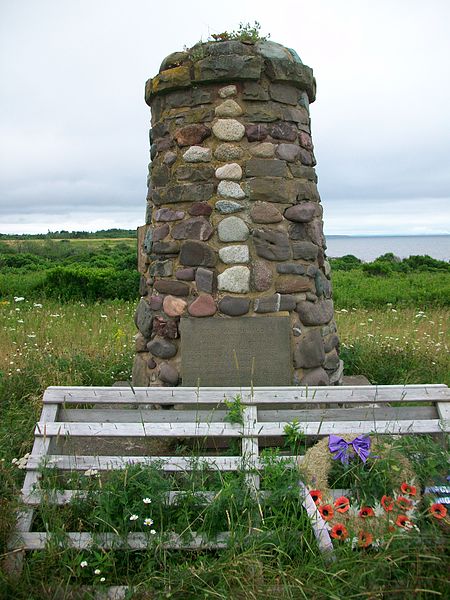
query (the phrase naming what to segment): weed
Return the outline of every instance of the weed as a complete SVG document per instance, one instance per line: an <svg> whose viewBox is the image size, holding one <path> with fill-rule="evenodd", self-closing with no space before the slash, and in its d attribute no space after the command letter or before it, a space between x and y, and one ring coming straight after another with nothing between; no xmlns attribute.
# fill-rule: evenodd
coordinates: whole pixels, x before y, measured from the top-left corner
<svg viewBox="0 0 450 600"><path fill-rule="evenodd" d="M238 394L231 400L225 400L224 403L228 411L224 419L228 423L244 425L244 407L241 396Z"/></svg>

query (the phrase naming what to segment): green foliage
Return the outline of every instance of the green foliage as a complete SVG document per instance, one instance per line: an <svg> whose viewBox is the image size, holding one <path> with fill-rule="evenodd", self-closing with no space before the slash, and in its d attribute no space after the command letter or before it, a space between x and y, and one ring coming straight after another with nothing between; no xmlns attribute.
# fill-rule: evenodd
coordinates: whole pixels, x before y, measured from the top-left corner
<svg viewBox="0 0 450 600"><path fill-rule="evenodd" d="M34 240L47 239L58 240L81 239L101 239L132 238L136 238L136 230L134 229L128 230L113 228L106 230L99 230L94 232L78 231L68 231L64 230L53 232L49 232L45 234L4 234L0 233L0 239L11 240Z"/></svg>
<svg viewBox="0 0 450 600"><path fill-rule="evenodd" d="M333 272L339 270L343 271L347 271L358 268L362 265L362 261L354 255L349 254L338 258L332 259L329 261L332 268Z"/></svg>
<svg viewBox="0 0 450 600"><path fill-rule="evenodd" d="M285 444L290 449L292 453L296 455L303 454L306 449L306 436L302 430L298 420L294 419L292 423L288 423L284 428Z"/></svg>
<svg viewBox="0 0 450 600"><path fill-rule="evenodd" d="M230 423L239 424L244 425L244 407L242 403L242 397L238 394L231 400L225 400L224 403L228 411L227 415L225 416L224 420Z"/></svg>
<svg viewBox="0 0 450 600"><path fill-rule="evenodd" d="M242 42L255 43L260 40L266 40L270 38L270 33L265 36L260 36L261 24L255 20L253 24L240 22L238 29L230 32L226 31L218 34L212 34L211 37L214 41L237 40Z"/></svg>
<svg viewBox="0 0 450 600"><path fill-rule="evenodd" d="M371 276L388 276L392 274L393 271L392 262L378 259L376 261L367 264L363 264L362 269L365 274Z"/></svg>

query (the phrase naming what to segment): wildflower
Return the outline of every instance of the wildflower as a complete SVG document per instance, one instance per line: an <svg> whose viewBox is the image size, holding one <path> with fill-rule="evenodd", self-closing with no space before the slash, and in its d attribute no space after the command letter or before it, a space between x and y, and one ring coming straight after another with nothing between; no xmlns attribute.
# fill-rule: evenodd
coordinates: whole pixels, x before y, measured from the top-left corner
<svg viewBox="0 0 450 600"><path fill-rule="evenodd" d="M40 308L42 308L43 305L40 303L33 303L33 307Z"/></svg>
<svg viewBox="0 0 450 600"><path fill-rule="evenodd" d="M130 521L135 521L139 518L138 515L134 514L132 514L129 518Z"/></svg>
<svg viewBox="0 0 450 600"><path fill-rule="evenodd" d="M365 506L363 508L362 506L359 512L359 517L364 518L374 517L375 514L373 509L371 507Z"/></svg>
<svg viewBox="0 0 450 600"><path fill-rule="evenodd" d="M331 530L330 534L332 538L337 539L342 541L346 539L348 536L348 532L345 526L341 524L336 524Z"/></svg>
<svg viewBox="0 0 450 600"><path fill-rule="evenodd" d="M372 544L373 540L373 536L368 532L362 530L359 532L358 539L358 545L361 547L366 548Z"/></svg>
<svg viewBox="0 0 450 600"><path fill-rule="evenodd" d="M401 484L400 488L403 494L410 496L415 496L417 492L417 491L416 487L405 482Z"/></svg>
<svg viewBox="0 0 450 600"><path fill-rule="evenodd" d="M413 524L411 520L405 515L398 515L397 519L395 523L397 526L408 530L413 528Z"/></svg>
<svg viewBox="0 0 450 600"><path fill-rule="evenodd" d="M156 530L155 529L151 529L150 532L151 535L155 535L156 534Z"/></svg>
<svg viewBox="0 0 450 600"><path fill-rule="evenodd" d="M82 568L84 568L88 566L88 562L86 560L82 560L84 561L81 561L80 566Z"/></svg>
<svg viewBox="0 0 450 600"><path fill-rule="evenodd" d="M412 509L413 505L412 501L402 496L399 496L396 501L397 507L403 510L407 511Z"/></svg>
<svg viewBox="0 0 450 600"><path fill-rule="evenodd" d="M27 334L27 337L30 338L36 338L36 334Z"/></svg>
<svg viewBox="0 0 450 600"><path fill-rule="evenodd" d="M147 519L144 519L144 526L149 526L153 525L154 522L153 519L149 518L145 518Z"/></svg>
<svg viewBox="0 0 450 600"><path fill-rule="evenodd" d="M327 505L319 506L318 509L322 517L325 521L329 521L333 518L334 512L333 507L329 504L325 504Z"/></svg>
<svg viewBox="0 0 450 600"><path fill-rule="evenodd" d="M93 476L99 475L98 474L98 470L96 469L89 469L84 472L84 476L88 477Z"/></svg>
<svg viewBox="0 0 450 600"><path fill-rule="evenodd" d="M152 502L150 498L146 497L147 498L143 498L142 502L145 504L150 504Z"/></svg>
<svg viewBox="0 0 450 600"><path fill-rule="evenodd" d="M322 499L322 494L320 490L310 490L310 495L312 498L315 504L318 505Z"/></svg>
<svg viewBox="0 0 450 600"><path fill-rule="evenodd" d="M434 504L430 506L429 510L432 516L438 519L444 519L447 514L447 509L443 504L439 503L434 503Z"/></svg>
<svg viewBox="0 0 450 600"><path fill-rule="evenodd" d="M99 569L95 569L94 572L95 575L99 575L101 574L101 570Z"/></svg>
<svg viewBox="0 0 450 600"><path fill-rule="evenodd" d="M25 300L25 298L23 297L14 297L14 301L16 302L20 302Z"/></svg>
<svg viewBox="0 0 450 600"><path fill-rule="evenodd" d="M105 577L101 577L100 580L100 582L103 582L101 583L105 582L106 578Z"/></svg>
<svg viewBox="0 0 450 600"><path fill-rule="evenodd" d="M344 513L348 511L350 507L350 503L349 499L344 496L340 496L342 497L337 498L334 503L334 506L339 513Z"/></svg>

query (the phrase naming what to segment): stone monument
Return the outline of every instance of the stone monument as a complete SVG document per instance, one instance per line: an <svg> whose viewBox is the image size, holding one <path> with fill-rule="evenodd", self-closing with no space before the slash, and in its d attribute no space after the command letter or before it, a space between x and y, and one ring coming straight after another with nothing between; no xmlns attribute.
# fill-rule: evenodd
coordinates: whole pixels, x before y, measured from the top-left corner
<svg viewBox="0 0 450 600"><path fill-rule="evenodd" d="M270 41L247 43L233 40L198 44L188 51L171 53L162 63L159 74L146 82L145 98L152 111L146 224L138 229L138 267L141 274L140 300L135 317L137 329L133 382L138 386L307 385L340 384L343 366L339 358L339 341L334 320L330 267L326 259L322 217L310 128L309 104L315 100L315 80L311 69L302 63L295 51Z"/></svg>

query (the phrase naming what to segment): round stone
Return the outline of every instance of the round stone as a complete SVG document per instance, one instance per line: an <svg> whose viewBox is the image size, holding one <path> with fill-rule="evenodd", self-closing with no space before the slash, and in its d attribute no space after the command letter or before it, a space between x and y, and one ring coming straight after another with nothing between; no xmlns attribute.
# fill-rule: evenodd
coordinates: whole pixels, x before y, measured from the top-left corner
<svg viewBox="0 0 450 600"><path fill-rule="evenodd" d="M221 140L226 141L237 141L241 140L244 135L245 131L245 127L241 123L234 119L219 119L213 126L213 132L216 137Z"/></svg>
<svg viewBox="0 0 450 600"><path fill-rule="evenodd" d="M250 212L250 215L253 221L260 224L277 223L283 220L283 218L280 212L276 207L269 203L265 202L256 202L253 206Z"/></svg>
<svg viewBox="0 0 450 600"><path fill-rule="evenodd" d="M221 261L227 264L242 263L248 263L249 259L249 251L248 246L244 245L236 245L232 246L229 246L219 249L219 257Z"/></svg>
<svg viewBox="0 0 450 600"><path fill-rule="evenodd" d="M226 98L237 95L237 89L235 85L229 85L219 89L218 93L220 98Z"/></svg>
<svg viewBox="0 0 450 600"><path fill-rule="evenodd" d="M237 181L242 178L242 169L240 165L236 163L230 163L217 168L215 174L216 178L223 180L232 180Z"/></svg>
<svg viewBox="0 0 450 600"><path fill-rule="evenodd" d="M172 365L168 363L161 363L159 371L159 379L165 383L175 386L178 384L179 378L179 374L176 368Z"/></svg>
<svg viewBox="0 0 450 600"><path fill-rule="evenodd" d="M163 310L167 316L172 317L177 317L181 315L184 311L188 303L180 298L171 295L167 295L163 301Z"/></svg>
<svg viewBox="0 0 450 600"><path fill-rule="evenodd" d="M219 303L219 309L221 313L231 316L239 316L248 313L250 304L250 300L245 298L241 298L230 296L225 296Z"/></svg>
<svg viewBox="0 0 450 600"><path fill-rule="evenodd" d="M206 317L214 315L216 313L217 309L214 299L209 295L205 294L200 296L189 305L188 311L191 316L198 317Z"/></svg>
<svg viewBox="0 0 450 600"><path fill-rule="evenodd" d="M210 162L212 158L212 153L210 148L206 148L201 146L191 146L183 155L184 161L193 163L204 162Z"/></svg>
<svg viewBox="0 0 450 600"><path fill-rule="evenodd" d="M195 277L195 269L192 267L186 267L188 268L178 269L175 273L175 277L180 280L185 281L194 281Z"/></svg>
<svg viewBox="0 0 450 600"><path fill-rule="evenodd" d="M217 160L224 161L236 160L242 158L243 154L243 150L239 147L231 144L224 144L219 145L214 152L214 156Z"/></svg>
<svg viewBox="0 0 450 600"><path fill-rule="evenodd" d="M307 385L320 386L329 385L330 380L328 375L322 367L319 367L314 369L304 371L304 375L300 381L301 385Z"/></svg>
<svg viewBox="0 0 450 600"><path fill-rule="evenodd" d="M205 202L194 202L190 207L187 212L192 216L209 216L212 212L212 206Z"/></svg>
<svg viewBox="0 0 450 600"><path fill-rule="evenodd" d="M266 291L271 287L272 283L273 276L272 271L269 266L265 261L261 260L255 260L253 267L253 288L257 291Z"/></svg>
<svg viewBox="0 0 450 600"><path fill-rule="evenodd" d="M154 284L154 289L163 294L167 294L177 296L188 296L190 289L188 284L173 280L157 280Z"/></svg>
<svg viewBox="0 0 450 600"><path fill-rule="evenodd" d="M245 197L245 193L237 182L223 180L219 183L217 191L220 196L229 198L238 199L242 199Z"/></svg>
<svg viewBox="0 0 450 600"><path fill-rule="evenodd" d="M218 212L222 214L229 214L243 210L244 207L240 204L231 200L220 200L216 202L215 207Z"/></svg>
<svg viewBox="0 0 450 600"><path fill-rule="evenodd" d="M289 162L295 162L300 154L300 150L299 145L286 143L282 143L278 145L276 153L278 158L285 160Z"/></svg>
<svg viewBox="0 0 450 600"><path fill-rule="evenodd" d="M311 202L302 202L290 207L286 210L284 214L285 218L291 221L298 222L302 223L311 221L315 214L318 207L317 203Z"/></svg>
<svg viewBox="0 0 450 600"><path fill-rule="evenodd" d="M244 241L248 238L249 230L247 226L243 220L238 217L231 216L224 219L219 223L218 228L218 233L219 239L223 242Z"/></svg>
<svg viewBox="0 0 450 600"><path fill-rule="evenodd" d="M250 151L253 156L259 158L270 158L274 157L275 151L275 145L269 142L264 142L254 146L250 146Z"/></svg>
<svg viewBox="0 0 450 600"><path fill-rule="evenodd" d="M218 276L218 286L219 290L227 291L235 293L246 293L249 291L250 271L246 266L235 266L227 269Z"/></svg>
<svg viewBox="0 0 450 600"><path fill-rule="evenodd" d="M179 129L175 132L174 137L179 147L188 146L194 146L199 144L211 134L210 128L203 124L193 124L185 126Z"/></svg>
<svg viewBox="0 0 450 600"><path fill-rule="evenodd" d="M176 346L172 343L164 339L159 339L155 338L155 339L148 343L147 346L148 350L155 356L162 358L172 358L177 352Z"/></svg>
<svg viewBox="0 0 450 600"><path fill-rule="evenodd" d="M218 117L236 117L242 115L243 111L240 105L235 101L231 99L228 99L215 108L215 115Z"/></svg>
<svg viewBox="0 0 450 600"><path fill-rule="evenodd" d="M176 162L177 158L177 154L171 151L169 151L165 153L163 161L164 164L170 166Z"/></svg>

